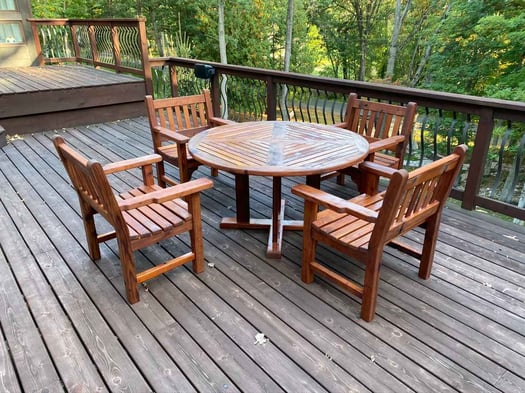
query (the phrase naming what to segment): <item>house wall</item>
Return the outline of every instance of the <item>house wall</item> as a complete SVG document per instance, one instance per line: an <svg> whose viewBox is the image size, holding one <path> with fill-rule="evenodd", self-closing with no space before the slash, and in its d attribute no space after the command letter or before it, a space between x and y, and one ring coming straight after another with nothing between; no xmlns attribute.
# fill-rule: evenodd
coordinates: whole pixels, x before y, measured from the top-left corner
<svg viewBox="0 0 525 393"><path fill-rule="evenodd" d="M26 19L31 18L31 9L29 0L0 0L0 67L15 67L37 65L37 56L36 52L30 24Z"/></svg>

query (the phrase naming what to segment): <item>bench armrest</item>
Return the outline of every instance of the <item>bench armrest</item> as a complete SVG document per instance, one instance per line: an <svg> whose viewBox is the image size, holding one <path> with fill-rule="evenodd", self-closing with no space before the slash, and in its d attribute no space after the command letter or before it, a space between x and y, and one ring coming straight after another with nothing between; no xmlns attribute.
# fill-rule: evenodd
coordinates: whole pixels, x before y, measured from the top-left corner
<svg viewBox="0 0 525 393"><path fill-rule="evenodd" d="M221 118L217 117L212 117L208 119L208 120L211 126L218 126L232 124L236 124L236 122L234 121Z"/></svg>
<svg viewBox="0 0 525 393"><path fill-rule="evenodd" d="M177 143L178 144L185 144L189 142L190 138L190 137L174 131L168 128L159 126L155 126L154 128L153 126L153 131L158 133L167 139L168 139Z"/></svg>
<svg viewBox="0 0 525 393"><path fill-rule="evenodd" d="M396 135L391 137L383 139L379 139L369 142L369 149L370 153L374 153L379 151L388 149L393 151L397 146L405 141L405 135Z"/></svg>
<svg viewBox="0 0 525 393"><path fill-rule="evenodd" d="M118 204L121 210L125 211L142 207L152 203L163 203L174 199L181 198L189 195L194 194L213 187L213 181L206 178L201 178L187 182L139 196L118 201Z"/></svg>
<svg viewBox="0 0 525 393"><path fill-rule="evenodd" d="M141 167L155 163L160 162L162 159L160 155L156 154L149 155L130 159L107 164L103 166L103 170L106 175L131 169Z"/></svg>
<svg viewBox="0 0 525 393"><path fill-rule="evenodd" d="M363 175L373 175L380 176L388 178L391 178L393 174L399 170L375 163L371 161L365 161L359 164L359 170L363 172Z"/></svg>
<svg viewBox="0 0 525 393"><path fill-rule="evenodd" d="M344 199L307 185L301 184L292 187L292 193L300 196L307 200L317 203L320 205L340 213L347 213L369 222L375 222L378 216L377 212L360 205Z"/></svg>

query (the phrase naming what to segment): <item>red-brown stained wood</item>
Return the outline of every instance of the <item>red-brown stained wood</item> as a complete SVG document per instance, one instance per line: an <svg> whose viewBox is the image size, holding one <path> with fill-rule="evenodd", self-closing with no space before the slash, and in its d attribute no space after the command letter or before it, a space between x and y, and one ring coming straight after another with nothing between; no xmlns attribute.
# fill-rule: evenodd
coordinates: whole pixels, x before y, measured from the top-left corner
<svg viewBox="0 0 525 393"><path fill-rule="evenodd" d="M405 106L396 105L359 99L356 93L350 93L344 122L336 125L355 132L366 137L370 144L370 161L375 162L387 167L398 169L402 167L404 156L413 127L417 109L416 103L410 102ZM326 179L338 174L338 184L344 184L344 175L349 174L362 192L368 192L363 188L364 181L357 167L353 166L325 176Z"/></svg>
<svg viewBox="0 0 525 393"><path fill-rule="evenodd" d="M189 143L189 150L198 161L215 168L227 171L235 174L236 190L236 218L224 218L221 222L221 228L234 228L251 229L269 228L268 244L266 255L271 258L281 258L282 240L284 230L296 230L302 228L302 222L285 220L285 201L281 199L282 176L292 176L307 175L306 183L312 186L319 186L321 174L355 164L363 160L368 155L369 145L364 137L333 126L311 123L272 121L257 121L219 126L194 136ZM272 215L271 219L251 219L249 212L249 175L273 176Z"/></svg>
<svg viewBox="0 0 525 393"><path fill-rule="evenodd" d="M234 177L223 171L215 181L217 186L202 194L203 225L206 261L216 264L199 275L192 274L191 267L174 270L147 283L148 291L141 291L141 303L126 306L115 241L101 246L104 262L90 264L76 194L54 152L50 133L30 135L9 144L0 151L0 241L5 258L5 271L13 273L12 287L4 286L3 330L5 355L3 364L15 367L3 380L8 391L32 390L28 388L10 389L9 379L17 385L35 375L32 365L39 364L38 374L57 371L60 385L54 390L82 388L87 391L107 390L164 391L207 391L216 386L245 392L314 390L335 392L341 390L385 392L432 391L497 391L508 393L525 390L523 373L524 311L522 303L525 243L522 228L480 212L468 212L450 203L444 209L431 280L418 280L416 260L388 246L384 252L376 317L371 324L358 319L360 300L319 278L310 286L300 280L302 233L287 233L283 240L283 260L269 262L264 255L267 238L266 231L220 230L218 220L235 209ZM129 158L151 151L150 132L146 117L66 130L66 138L87 156L113 160ZM322 246L317 252L318 261L353 278L362 277L364 267ZM271 208L271 178L251 177L253 214L259 217ZM187 239L186 235L179 241L169 241L140 253L140 264L152 266L160 260L172 258ZM287 219L302 219L302 200L289 192L291 187L305 179L292 177L283 179L283 197L287 199ZM110 177L116 191L122 192L138 183L139 170ZM355 192L354 186L341 187L334 182L324 182L321 187L348 200ZM43 342L52 363L40 363L32 340L25 335L33 335ZM404 235L403 241L417 247L423 242L421 229ZM38 325L33 329L20 329L18 322L24 313ZM265 332L271 341L264 345L253 345L255 332ZM13 356L21 339L29 350L26 357ZM209 175L206 167L196 172L196 178ZM32 387L39 390L50 387L42 383ZM43 272L41 276L21 273Z"/></svg>
<svg viewBox="0 0 525 393"><path fill-rule="evenodd" d="M104 167L96 161L87 159L67 144L61 136L55 136L54 145L79 197L90 255L93 260L100 259L99 243L108 239L107 235L98 236L93 216L100 213L113 226L118 244L123 278L125 283L127 299L131 304L139 301L137 284L157 276L192 260L194 272L202 272L204 268L199 192L213 186L212 180L200 179L169 188L163 188L153 184L152 165L162 159L159 155L152 155L109 164ZM190 233L192 251L141 272L137 273L132 252L185 232ZM141 166L143 177L143 186L121 193L118 198L114 195L107 178L108 174L127 170ZM187 203L180 199L187 198Z"/></svg>
<svg viewBox="0 0 525 393"><path fill-rule="evenodd" d="M303 184L294 186L291 191L305 199L305 212L302 275L303 281L308 283L312 281L314 272L333 281L362 299L361 317L366 321L371 321L375 313L380 269L384 247L395 240L395 247L420 260L419 277L426 279L430 276L442 211L455 179L461 168L467 149L466 145L459 145L452 154L409 173L402 169L393 172L385 170L383 175L391 179L386 190L380 194L362 195L347 201ZM340 251L365 265L364 285L353 283L339 273L332 271L318 263L315 259L316 245L319 241ZM421 225L425 231L425 239L420 253L411 247L405 248L396 238ZM364 173L370 167L377 173L381 171L381 167L378 163L366 162L359 166ZM319 206L324 206L324 210L319 211Z"/></svg>
<svg viewBox="0 0 525 393"><path fill-rule="evenodd" d="M204 130L214 126L233 123L227 120L218 118L214 116L212 104L209 91L205 89L200 95L184 96L156 99L149 95L145 96L145 100L152 136L154 152L162 156L163 161L157 163L157 176L160 185L176 184L175 180L167 177L163 160L178 167L181 183L189 181L193 172L197 169L200 163L193 158L186 148L189 138ZM216 171L211 173L216 175Z"/></svg>

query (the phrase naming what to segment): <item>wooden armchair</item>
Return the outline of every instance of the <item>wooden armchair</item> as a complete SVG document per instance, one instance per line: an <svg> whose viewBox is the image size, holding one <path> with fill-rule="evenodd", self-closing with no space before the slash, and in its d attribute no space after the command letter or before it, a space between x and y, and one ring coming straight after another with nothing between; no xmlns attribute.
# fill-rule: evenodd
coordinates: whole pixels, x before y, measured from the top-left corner
<svg viewBox="0 0 525 393"><path fill-rule="evenodd" d="M210 92L205 89L200 95L184 96L161 99L155 99L149 94L145 98L155 153L162 155L163 161L156 163L158 182L163 188L167 183L173 185L177 182L165 175L164 160L179 168L180 182L190 181L193 171L201 164L192 157L187 148L187 144L192 136L209 128L234 122L219 118L214 116ZM216 176L218 170L212 170L212 174Z"/></svg>
<svg viewBox="0 0 525 393"><path fill-rule="evenodd" d="M417 108L416 103L410 102L405 106L363 100L358 98L357 94L351 93L348 100L345 121L335 125L358 133L365 137L370 143L370 155L369 160L387 167L398 169L402 167L405 152L414 124ZM344 175L348 174L357 185L360 192L364 192L362 177L357 167L355 166L337 172L339 184L344 184Z"/></svg>
<svg viewBox="0 0 525 393"><path fill-rule="evenodd" d="M315 273L331 280L362 299L361 317L366 321L371 321L375 313L380 269L384 247L391 245L420 260L419 277L426 279L430 276L442 211L455 179L461 168L467 148L464 144L456 148L452 154L409 173L405 169L396 170L371 162L361 163L359 169L370 178L384 176L390 179L387 189L383 192L372 195L362 194L348 201L306 185L297 185L292 188L292 192L304 198L304 231L302 265L302 280L306 283L312 283ZM319 241L364 264L365 269L363 286L330 269L315 260L316 245ZM425 229L424 241L421 250L417 250L402 243L398 238L419 225ZM319 205L327 208L319 211Z"/></svg>
<svg viewBox="0 0 525 393"><path fill-rule="evenodd" d="M132 303L139 301L138 284L188 262L193 260L193 270L197 273L204 271L204 263L200 203L200 191L213 187L213 182L208 179L200 179L168 188L163 188L154 184L152 164L160 162L161 157L156 154L134 159L127 160L102 166L99 162L87 159L66 144L62 137L58 136L54 138L54 144L78 195L90 256L94 261L101 258L99 244L113 238L117 239L123 277L128 301ZM132 252L184 232L189 232L192 251L146 270L137 274ZM111 189L107 174L142 167L143 185L116 196ZM97 213L104 217L115 230L105 234L97 234L94 217Z"/></svg>

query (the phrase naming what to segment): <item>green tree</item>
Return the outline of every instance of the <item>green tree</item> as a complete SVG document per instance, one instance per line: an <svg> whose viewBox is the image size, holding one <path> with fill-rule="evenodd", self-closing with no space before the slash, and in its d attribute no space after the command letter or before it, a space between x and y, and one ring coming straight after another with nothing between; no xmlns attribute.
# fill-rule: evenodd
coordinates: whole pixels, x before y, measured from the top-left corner
<svg viewBox="0 0 525 393"><path fill-rule="evenodd" d="M331 64L332 76L350 79L364 80L371 77L375 78L381 72L378 68L378 64L384 63L385 48L388 41L386 31L388 14L393 12L392 1L368 0L317 0L311 2L309 13L311 20L317 25L326 45L327 54Z"/></svg>
<svg viewBox="0 0 525 393"><path fill-rule="evenodd" d="M523 99L525 73L523 69L524 62L525 16L522 11L523 1L503 1L457 0L440 32L434 39L435 50L430 59L425 80L421 86L436 90L468 94L496 96L500 98Z"/></svg>

